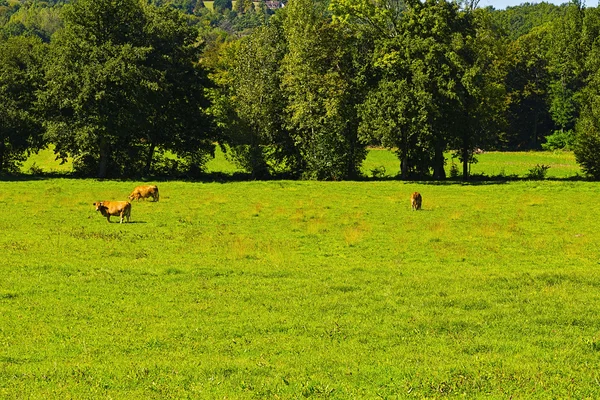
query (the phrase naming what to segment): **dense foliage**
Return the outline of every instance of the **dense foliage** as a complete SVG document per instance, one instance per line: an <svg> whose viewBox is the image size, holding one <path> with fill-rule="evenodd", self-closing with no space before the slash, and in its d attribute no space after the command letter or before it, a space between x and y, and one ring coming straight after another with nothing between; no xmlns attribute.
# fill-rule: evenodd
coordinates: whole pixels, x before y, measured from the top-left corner
<svg viewBox="0 0 600 400"><path fill-rule="evenodd" d="M600 22L599 10L574 0L561 6L528 3L503 10L477 7L477 1L411 0L334 0L246 1L156 0L149 2L123 0L35 2L2 0L0 4L0 50L4 73L0 76L3 116L0 125L2 171L11 171L30 152L52 143L59 158L72 157L79 172L85 175L116 176L200 173L217 143L254 178L282 176L332 180L357 178L369 144L390 148L398 155L400 178L445 178L444 153L451 150L462 164L462 178L467 179L478 149L526 150L574 148L582 166L599 163L597 152L588 150L594 125Z"/></svg>

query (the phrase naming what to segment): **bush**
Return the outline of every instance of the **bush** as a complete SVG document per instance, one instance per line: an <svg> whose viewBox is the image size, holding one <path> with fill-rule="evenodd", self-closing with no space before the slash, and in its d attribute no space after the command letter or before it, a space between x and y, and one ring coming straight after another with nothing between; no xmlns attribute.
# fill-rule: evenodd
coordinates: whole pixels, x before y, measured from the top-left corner
<svg viewBox="0 0 600 400"><path fill-rule="evenodd" d="M541 180L545 179L547 172L550 167L551 166L537 164L536 166L530 169L527 175L528 180L529 179L536 180Z"/></svg>
<svg viewBox="0 0 600 400"><path fill-rule="evenodd" d="M382 178L384 177L386 173L386 169L385 166L381 165L371 169L372 177L378 179L378 178Z"/></svg>
<svg viewBox="0 0 600 400"><path fill-rule="evenodd" d="M573 144L574 138L574 132L571 130L564 131L562 130L557 130L551 135L546 137L546 142L541 145L544 150L570 150Z"/></svg>

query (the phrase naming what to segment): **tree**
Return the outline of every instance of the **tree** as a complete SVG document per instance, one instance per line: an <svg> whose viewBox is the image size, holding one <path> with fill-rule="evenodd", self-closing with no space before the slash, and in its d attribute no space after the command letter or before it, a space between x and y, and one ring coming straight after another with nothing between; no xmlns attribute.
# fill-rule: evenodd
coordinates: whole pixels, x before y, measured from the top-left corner
<svg viewBox="0 0 600 400"><path fill-rule="evenodd" d="M288 52L284 57L282 65L283 71L282 84L287 105L286 112L288 120L287 126L304 162L303 175L308 178L319 179L342 179L356 177L359 173L359 167L366 155L365 145L358 140L358 121L356 106L362 101L361 84L361 77L356 74L361 65L358 54L352 52L357 47L351 34L340 26L331 24L324 4L308 0L291 0L286 7L287 12L284 22L284 29L288 44Z"/></svg>
<svg viewBox="0 0 600 400"><path fill-rule="evenodd" d="M258 28L251 34L238 41L233 42L222 51L221 67L215 77L220 86L217 99L212 109L225 131L225 139L230 148L230 154L236 163L252 174L253 178L263 178L274 173L292 170L298 163L298 153L284 125L284 115L285 101L281 88L281 73L279 67L286 50L282 25L274 18L268 26Z"/></svg>
<svg viewBox="0 0 600 400"><path fill-rule="evenodd" d="M573 148L576 159L586 173L596 179L600 179L600 76L600 48L597 44L597 39L600 32L600 8L587 9L584 21L583 38L584 49L587 55L585 59L586 83L582 90L580 99L581 111L580 115L575 126L575 136Z"/></svg>
<svg viewBox="0 0 600 400"><path fill-rule="evenodd" d="M529 33L520 37L509 45L507 54L508 64L506 78L504 84L507 92L508 112L507 121L508 125L507 132L503 139L509 149L525 149L538 148L542 136L554 127L548 108L548 88L550 80L547 55L547 42L543 39L549 35L549 25L545 25L535 29Z"/></svg>
<svg viewBox="0 0 600 400"><path fill-rule="evenodd" d="M35 35L39 37L45 42L49 42L52 35L55 32L62 26L62 20L60 14L60 7L49 7L39 3L35 2L29 4L25 4L19 8L17 12L11 16L10 20L4 28L5 32L9 32L14 35Z"/></svg>
<svg viewBox="0 0 600 400"><path fill-rule="evenodd" d="M39 150L43 146L42 133L42 126L37 111L37 93L43 85L43 75L42 62L45 51L44 47L39 39L31 37L13 37L4 42L0 42L0 105L0 167L0 171L16 172L20 163L32 152Z"/></svg>
<svg viewBox="0 0 600 400"><path fill-rule="evenodd" d="M423 2L416 0L407 0L403 2L351 0L337 0L331 4L338 21L353 22L369 27L376 40L376 48L374 56L374 66L379 71L378 76L385 83L377 85L378 94L371 96L364 107L376 113L363 112L363 116L380 114L382 110L389 109L390 100L397 95L399 104L388 117L396 118L392 125L400 129L390 130L379 124L380 132L373 132L374 136L395 135L385 142L392 144L404 143L411 146L420 146L421 149L400 149L401 173L405 177L411 168L418 168L418 176L424 176L431 169L436 180L445 178L444 153L449 142L461 135L460 130L469 129L467 112L473 102L467 83L473 73L472 67L474 60L469 51L469 37L475 32L470 12L460 12L457 4L444 1L430 0ZM408 159L411 154L418 155L419 161ZM379 105L373 102L376 98L384 102ZM406 141L407 135L415 138ZM397 85L397 81L406 83Z"/></svg>
<svg viewBox="0 0 600 400"><path fill-rule="evenodd" d="M476 148L484 148L491 146L504 127L505 101L506 96L503 84L505 76L504 60L506 51L504 41L500 32L493 24L489 10L467 8L467 14L464 15L466 26L462 32L463 40L456 43L455 49L461 57L460 70L461 82L464 91L460 99L462 116L455 119L457 125L450 139L450 147L457 150L455 154L463 165L463 180L467 180L469 176L469 164L477 161L474 153Z"/></svg>
<svg viewBox="0 0 600 400"><path fill-rule="evenodd" d="M155 157L155 151L170 151L178 156L183 162L182 168L195 171L201 170L206 162L214 153L214 143L218 138L216 129L212 119L207 112L210 105L205 90L212 85L208 77L207 70L198 63L203 50L197 39L197 31L187 23L186 17L180 12L168 7L149 7L145 10L147 17L144 38L149 51L142 65L146 83L141 87L145 94L137 100L139 108L136 113L141 114L138 136L146 154L143 172L148 175Z"/></svg>
<svg viewBox="0 0 600 400"><path fill-rule="evenodd" d="M110 0L80 0L64 7L65 28L57 33L52 43L46 79L48 83L44 101L48 106L47 138L56 145L57 154L63 158L74 156L74 166L83 173L94 174L100 177L124 174L118 159L128 159L136 156L130 143L139 121L135 102L145 91L137 84L143 81L141 62L151 49L142 45L145 19L141 5L133 0L114 1Z"/></svg>
<svg viewBox="0 0 600 400"><path fill-rule="evenodd" d="M374 139L383 146L394 149L400 161L400 175L402 179L417 178L422 178L429 175L432 154L429 149L420 142L422 133L427 130L427 118L424 105L428 98L425 93L414 90L407 80L382 78L379 82L378 86L369 92L365 101L359 109L361 120L359 131L363 141L370 141Z"/></svg>
<svg viewBox="0 0 600 400"><path fill-rule="evenodd" d="M198 168L205 162L205 155L212 151L210 123L202 111L208 104L202 92L207 77L196 62L200 50L195 42L195 34L177 10L145 6L134 0L80 0L65 7L65 28L57 33L52 43L46 78L48 83L44 98L48 113L47 138L55 144L57 153L61 158L74 157L74 165L80 172L100 177L137 175L142 171L148 172L156 149L171 150L181 155L189 167Z"/></svg>
<svg viewBox="0 0 600 400"><path fill-rule="evenodd" d="M584 59L584 42L583 37L585 8L580 0L572 0L567 7L566 15L552 24L550 44L548 52L549 66L552 81L549 85L549 111L557 129L553 131L554 138L549 138L550 142L556 142L556 137L564 137L565 146L570 142L575 122L579 114L578 98L584 83L585 76Z"/></svg>
<svg viewBox="0 0 600 400"><path fill-rule="evenodd" d="M222 13L226 10L232 10L232 0L215 0L213 3L214 11Z"/></svg>
<svg viewBox="0 0 600 400"><path fill-rule="evenodd" d="M576 125L576 133L574 145L574 153L577 161L585 172L596 180L600 180L600 103L598 95L589 97L582 111L581 116Z"/></svg>

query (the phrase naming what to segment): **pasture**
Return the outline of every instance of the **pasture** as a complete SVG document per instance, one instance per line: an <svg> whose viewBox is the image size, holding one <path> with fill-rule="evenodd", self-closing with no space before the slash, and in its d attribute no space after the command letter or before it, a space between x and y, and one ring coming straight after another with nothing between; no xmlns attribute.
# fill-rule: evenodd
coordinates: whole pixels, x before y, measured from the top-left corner
<svg viewBox="0 0 600 400"><path fill-rule="evenodd" d="M130 224L107 223L91 206L97 200L124 200L138 182L56 179L0 181L0 255L0 398L49 398L178 399L189 398L429 398L452 397L483 398L599 398L600 319L600 234L598 230L600 187L597 183L559 180L436 184L388 180L367 182L305 182L283 181L218 183L159 182L160 202L133 202ZM423 211L410 211L409 195L418 190L423 196Z"/></svg>
<svg viewBox="0 0 600 400"><path fill-rule="evenodd" d="M539 165L544 165L550 167L547 172L547 178L554 179L567 179L583 175L581 170L572 152L535 152L487 152L483 154L477 155L478 162L471 165L471 174L495 178L519 179L526 178L529 171ZM386 149L371 148L362 166L362 173L367 177L373 177L387 179L393 178L399 173L399 161L394 153ZM22 166L21 171L25 174L36 172L56 174L63 174L71 172L71 163L60 164L56 159L52 149L45 149L30 157ZM208 173L215 172L227 174L231 174L242 171L238 167L227 160L221 149L217 147L214 159L208 162L206 168ZM462 174L462 166L457 159L453 161L450 153L446 154L446 173L449 178L453 162Z"/></svg>

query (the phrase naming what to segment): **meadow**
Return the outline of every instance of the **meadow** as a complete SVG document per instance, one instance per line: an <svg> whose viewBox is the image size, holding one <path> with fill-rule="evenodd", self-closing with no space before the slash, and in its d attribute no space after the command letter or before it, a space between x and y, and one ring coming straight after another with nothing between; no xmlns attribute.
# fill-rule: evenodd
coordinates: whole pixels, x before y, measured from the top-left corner
<svg viewBox="0 0 600 400"><path fill-rule="evenodd" d="M230 399L297 398L596 398L600 396L600 320L600 234L598 230L600 188L597 183L564 179L580 173L562 158L548 169L548 180L480 181L472 183L405 182L391 179L357 182L253 181L228 183L160 181L160 202L133 202L132 224L109 223L94 211L93 202L102 199L124 199L138 182L63 178L0 180L0 255L0 398ZM515 175L525 176L531 165L550 164L551 154L539 153L540 158L515 160ZM370 154L365 171L390 163L388 174L398 162L383 152ZM423 211L410 211L408 197L415 190L423 194ZM476 166L485 172L487 168L483 157Z"/></svg>

